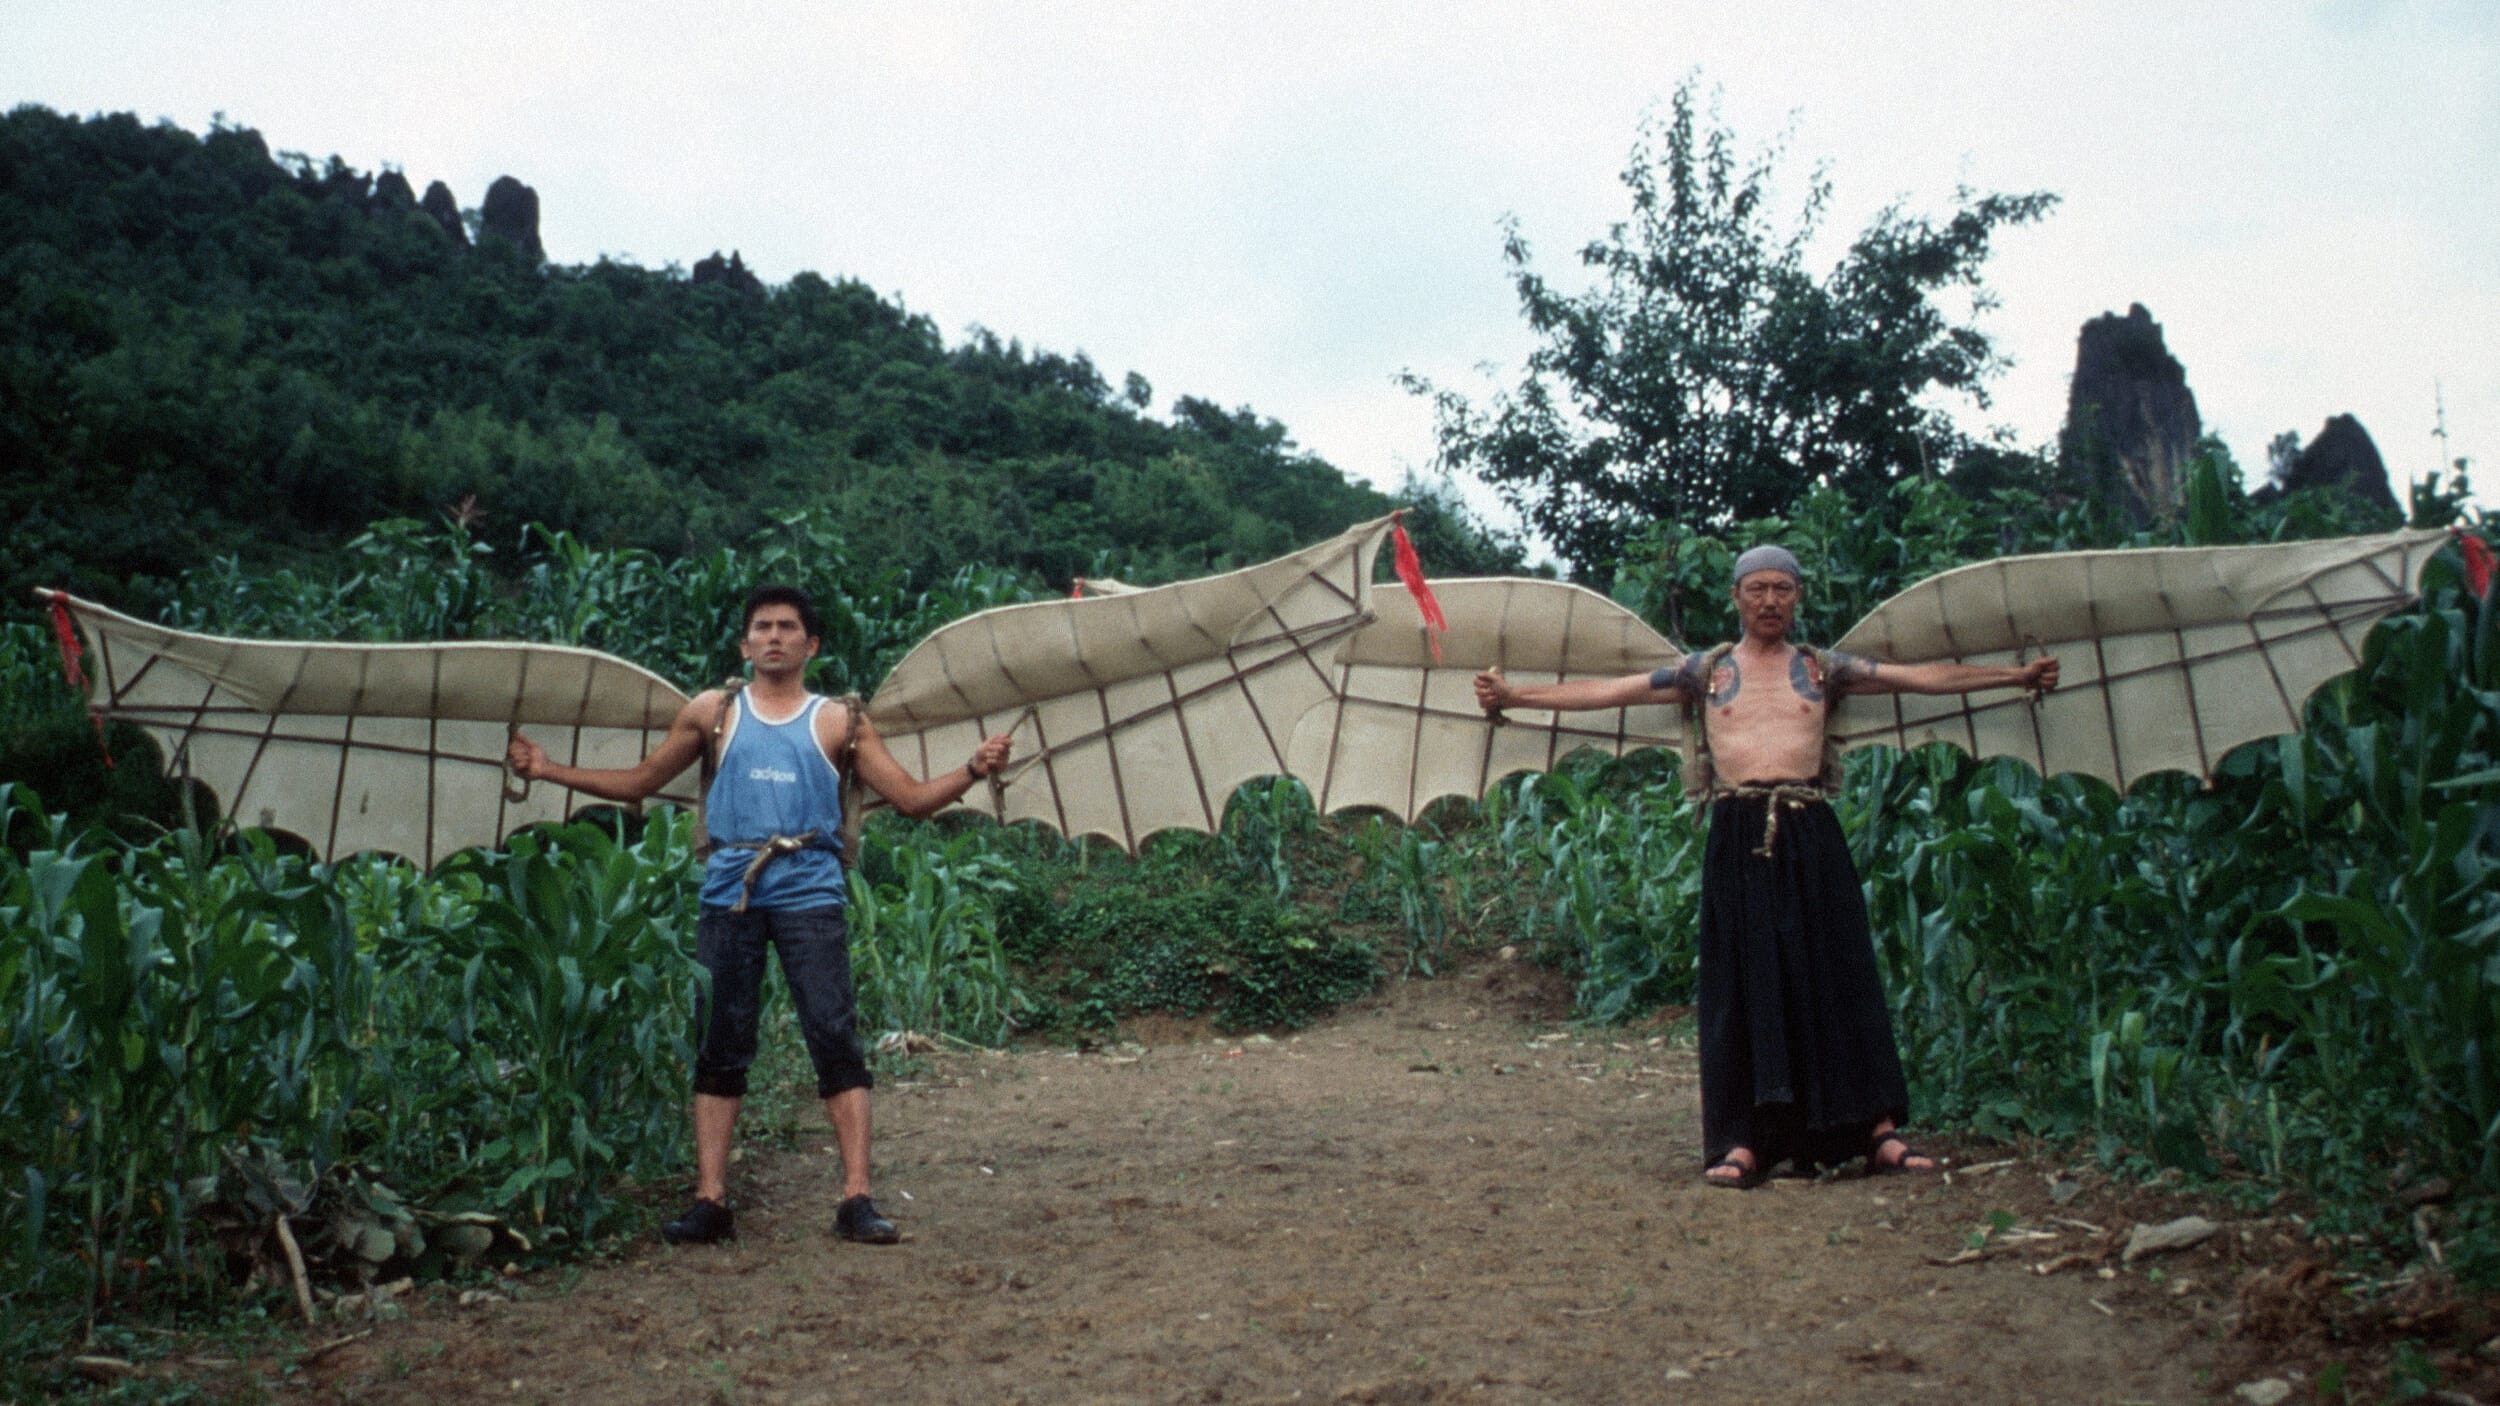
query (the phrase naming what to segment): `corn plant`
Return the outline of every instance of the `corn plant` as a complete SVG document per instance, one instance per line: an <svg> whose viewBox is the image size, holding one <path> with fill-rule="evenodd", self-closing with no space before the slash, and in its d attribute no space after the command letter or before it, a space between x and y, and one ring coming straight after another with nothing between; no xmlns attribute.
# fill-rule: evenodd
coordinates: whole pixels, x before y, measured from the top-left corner
<svg viewBox="0 0 2500 1406"><path fill-rule="evenodd" d="M590 824L516 835L502 855L467 851L446 865L442 879L474 905L474 920L439 945L440 975L457 974L457 997L443 1012L445 1044L468 1051L479 1087L497 1090L496 1134L477 1151L479 1163L502 1173L486 1197L490 1205L590 1231L602 1216L606 1185L620 1172L657 1172L676 1152L691 1053L688 1037L699 969L690 962L694 916L687 818L672 812L654 819L638 846L624 847Z"/></svg>
<svg viewBox="0 0 2500 1406"><path fill-rule="evenodd" d="M200 1253L203 1226L268 1237L273 1215L319 1227L358 1217L316 1216L312 1196L354 1195L364 1206L503 1207L579 1237L597 1229L618 1175L657 1173L680 1159L693 970L685 951L694 902L683 817L661 816L629 847L586 825L517 837L509 855L465 855L432 879L376 860L313 865L247 833L229 848L191 830L128 846L26 812L23 793L0 787L0 820L32 846L0 852L0 1004L21 1057L0 1066L0 1150L16 1170L0 1215L0 1292L75 1305L89 1318L167 1285L222 1285L226 1255Z"/></svg>
<svg viewBox="0 0 2500 1406"><path fill-rule="evenodd" d="M1269 888L1279 901L1289 898L1294 887L1293 850L1297 842L1306 841L1319 832L1319 820L1307 786L1293 777L1275 777L1243 784L1235 790L1227 807L1221 832L1223 847L1232 864L1244 876Z"/></svg>
<svg viewBox="0 0 2500 1406"><path fill-rule="evenodd" d="M851 877L849 913L852 958L862 1027L874 1031L911 1031L995 1046L1013 1029L1022 1004L998 932L995 903L1015 887L1011 863L986 848L986 837L971 831L946 839L929 826L898 843L878 827L863 832L863 862Z"/></svg>

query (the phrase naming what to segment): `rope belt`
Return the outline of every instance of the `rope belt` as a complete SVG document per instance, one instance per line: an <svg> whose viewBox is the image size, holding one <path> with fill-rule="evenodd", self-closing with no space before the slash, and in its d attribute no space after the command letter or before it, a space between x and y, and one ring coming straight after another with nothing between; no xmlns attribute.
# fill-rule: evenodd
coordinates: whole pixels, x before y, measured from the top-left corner
<svg viewBox="0 0 2500 1406"><path fill-rule="evenodd" d="M752 849L756 851L742 872L739 898L729 911L742 912L747 911L753 888L762 872L773 860L811 848L839 849L836 845L827 842L819 832L796 835L774 835L761 840L712 841L699 849L699 857L707 857L715 851Z"/></svg>
<svg viewBox="0 0 2500 1406"><path fill-rule="evenodd" d="M1760 797L1766 800L1766 822L1762 845L1753 852L1762 857L1772 857L1782 809L1800 810L1811 804L1820 803L1828 799L1828 794L1818 782L1776 781L1713 786L1710 794L1713 802L1733 797L1744 798Z"/></svg>

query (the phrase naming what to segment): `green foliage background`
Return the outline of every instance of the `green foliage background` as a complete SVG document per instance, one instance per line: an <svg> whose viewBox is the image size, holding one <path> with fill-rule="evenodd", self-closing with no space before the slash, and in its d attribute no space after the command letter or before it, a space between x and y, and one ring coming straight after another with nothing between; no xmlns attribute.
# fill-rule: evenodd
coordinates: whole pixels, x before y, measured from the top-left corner
<svg viewBox="0 0 2500 1406"><path fill-rule="evenodd" d="M728 673L735 601L763 576L807 585L828 619L818 687L864 690L937 623L1092 573L1157 579L1297 546L1386 504L1293 448L1275 423L1184 398L1159 422L1087 364L976 335L950 350L924 320L854 284L804 276L762 291L633 268L541 269L497 242L469 250L350 170L268 155L250 131L183 132L20 109L0 122L0 237L18 258L0 292L0 510L11 516L5 585L73 584L194 629L349 640L527 637L619 652L692 689ZM112 731L110 768L39 624L0 626L0 1011L17 1057L1 1067L0 1348L31 1365L11 1392L59 1387L59 1363L27 1348L170 1308L272 1300L276 1225L299 1234L325 1283L474 1266L480 1234L502 1255L562 1253L649 1216L649 1184L682 1168L693 883L682 817L551 827L423 874L371 859L319 865L213 826L215 797L176 794L144 739ZM2261 1197L2300 1196L2321 1235L2396 1259L2431 1253L2473 1285L2500 1276L2500 615L2443 553L2419 603L2373 633L2362 668L2316 695L2303 733L2235 751L2209 787L2157 776L2126 792L1939 750L1858 755L1840 805L1862 868L1918 1117ZM1218 836L1164 835L1133 860L1028 829L876 822L852 887L864 1025L986 1044L1024 1034L1091 1042L1150 1012L1241 1030L1302 1024L1396 972L1426 974L1501 944L1567 972L1586 1020L1638 1019L1691 1001L1701 828L1663 754L1521 777L1412 826L1315 813L1290 780L1242 787ZM1852 461L1681 514L1597 500L1588 525L1618 597L1688 643L1728 635L1727 569L1741 545L1781 539L1807 564L1806 634L1828 640L1876 602L1933 571L2009 551L2306 537L2389 525L2331 496L2252 505L2219 445L2207 445L2176 523L2131 535L2038 460L1949 475L1903 471L1911 443L1948 448L1931 420L1876 419ZM1892 217L1877 226L1934 255L1924 287L1971 277L1989 228L2038 213L2027 206L1938 229ZM1437 574L1504 570L1518 554L1434 499L1414 519ZM2457 1189L2442 1224L2407 1214L2396 1193L2435 1177ZM1741 194L1746 179L1723 150L1671 179ZM2417 524L2462 520L2460 483L2415 490ZM1806 309L1825 297L1776 264L1751 270ZM1988 348L1962 343L1954 389L1985 374ZM1624 310L1549 305L1555 324Z"/></svg>
<svg viewBox="0 0 2500 1406"><path fill-rule="evenodd" d="M182 573L230 556L252 571L302 566L388 516L428 519L464 503L486 539L507 547L533 521L592 545L695 555L745 540L781 515L803 511L832 526L861 569L930 584L975 561L1064 585L1079 573L1159 580L1272 556L1395 505L1294 445L1277 421L1183 394L1156 420L1142 377L1118 392L1086 357L1031 349L978 328L950 347L929 319L853 280L802 273L774 289L607 260L583 267L543 266L500 237L458 242L406 199L407 183L269 150L255 131L221 125L203 136L121 115L79 119L24 105L0 120L0 455L0 513L11 525L0 564L0 598L13 608L39 583L141 604ZM1501 570L1520 559L1427 493L1415 527L1444 570Z"/></svg>

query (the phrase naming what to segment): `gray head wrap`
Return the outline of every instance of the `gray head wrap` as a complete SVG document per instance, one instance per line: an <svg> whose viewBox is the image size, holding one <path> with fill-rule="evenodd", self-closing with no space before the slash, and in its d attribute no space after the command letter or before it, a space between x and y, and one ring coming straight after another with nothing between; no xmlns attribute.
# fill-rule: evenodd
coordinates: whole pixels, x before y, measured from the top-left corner
<svg viewBox="0 0 2500 1406"><path fill-rule="evenodd" d="M1802 583L1802 573L1797 560L1789 550L1776 545L1761 545L1746 551L1737 558L1734 570L1734 580L1740 584L1746 576L1760 571L1773 570L1785 573L1794 581Z"/></svg>

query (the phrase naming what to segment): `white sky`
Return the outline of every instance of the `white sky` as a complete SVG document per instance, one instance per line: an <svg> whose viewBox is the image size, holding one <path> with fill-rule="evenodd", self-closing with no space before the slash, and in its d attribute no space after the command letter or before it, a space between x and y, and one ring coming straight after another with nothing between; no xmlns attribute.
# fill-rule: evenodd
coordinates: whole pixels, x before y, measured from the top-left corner
<svg viewBox="0 0 2500 1406"><path fill-rule="evenodd" d="M2356 413L2401 479L2436 466L2433 385L2442 388L2454 453L2475 457L2481 500L2500 504L2500 10L2491 0L2046 4L1935 0L1846 7L1783 0L1234 5L813 3L316 5L258 0L9 0L0 9L0 103L168 118L197 132L219 112L283 149L447 183L465 206L507 172L537 188L549 258L685 264L734 248L769 282L806 270L855 277L933 317L952 342L971 323L1153 381L1159 412L1181 393L1255 408L1340 467L1387 485L1432 457L1430 415L1391 380L1406 368L1477 394L1509 382L1529 344L1500 265L1498 219L1515 214L1549 275L1576 282L1570 253L1626 210L1619 175L1640 120L1696 69L1749 147L1792 127L1790 190L1822 159L1834 175L1833 248L1887 202L1941 214L1957 185L2064 196L2046 223L2002 237L1987 278L2003 304L1985 324L2016 359L1989 417L2035 445L2055 436L2080 323L2141 301L2163 325L2211 430L2261 479L2268 438Z"/></svg>

